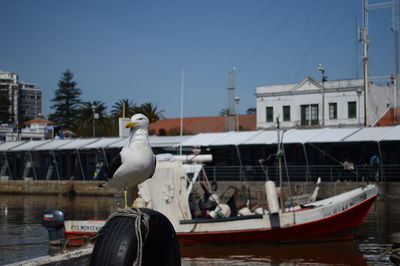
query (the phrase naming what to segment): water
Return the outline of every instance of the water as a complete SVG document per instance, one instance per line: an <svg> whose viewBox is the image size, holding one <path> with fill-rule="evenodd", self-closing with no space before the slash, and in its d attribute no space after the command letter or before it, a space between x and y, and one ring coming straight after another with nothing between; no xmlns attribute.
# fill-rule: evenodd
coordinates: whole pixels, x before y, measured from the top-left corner
<svg viewBox="0 0 400 266"><path fill-rule="evenodd" d="M375 203L358 232L360 236L355 240L351 241L295 244L257 244L235 245L213 245L181 246L182 264L187 266L208 265L308 265L366 265L372 262L390 246L390 235L395 232L400 232L400 201L388 201L380 200ZM59 208L65 209L71 219L105 219L116 207L116 199L109 197L77 197L73 199L65 197L49 196L0 195L0 265L6 264L31 258L47 255L48 251L47 242L48 238L46 229L40 224L42 212L46 209ZM387 256L380 261L380 265L392 265Z"/></svg>

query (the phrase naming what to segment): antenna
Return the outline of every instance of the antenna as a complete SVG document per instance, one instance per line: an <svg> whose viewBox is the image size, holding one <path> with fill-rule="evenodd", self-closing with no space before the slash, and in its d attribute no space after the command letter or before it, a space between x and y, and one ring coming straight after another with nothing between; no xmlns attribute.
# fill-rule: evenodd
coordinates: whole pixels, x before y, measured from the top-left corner
<svg viewBox="0 0 400 266"><path fill-rule="evenodd" d="M358 49L359 51L358 44L360 40L361 42L361 31L358 24L357 17L355 19L355 28L357 36L355 42L355 77L358 78L359 78L359 67L358 63L359 61L359 56Z"/></svg>
<svg viewBox="0 0 400 266"><path fill-rule="evenodd" d="M368 11L374 9L385 8L392 7L392 28L394 45L394 74L392 75L393 87L393 98L394 118L393 120L394 124L400 123L400 117L399 98L398 100L399 94L398 86L399 82L399 66L398 43L398 27L399 29L398 20L398 0L393 0L390 2L385 2L372 4L368 4L368 0L363 0L363 27L362 31L363 33L363 37L362 41L364 45L364 67L365 91L364 95L365 115L365 127L367 124L367 116L366 118L367 111L366 106L367 100L366 100L368 89L367 91L368 83L368 66L367 47L369 43L367 39L368 17Z"/></svg>
<svg viewBox="0 0 400 266"><path fill-rule="evenodd" d="M234 104L235 96L235 83L236 69L234 66L230 72L228 72L227 89L227 111L228 115L232 115L235 114L235 102Z"/></svg>
<svg viewBox="0 0 400 266"><path fill-rule="evenodd" d="M234 115L236 114L235 107L235 83L236 69L234 66L230 72L228 72L227 83L227 96L226 117L226 129L229 131L234 131L235 129L235 119Z"/></svg>

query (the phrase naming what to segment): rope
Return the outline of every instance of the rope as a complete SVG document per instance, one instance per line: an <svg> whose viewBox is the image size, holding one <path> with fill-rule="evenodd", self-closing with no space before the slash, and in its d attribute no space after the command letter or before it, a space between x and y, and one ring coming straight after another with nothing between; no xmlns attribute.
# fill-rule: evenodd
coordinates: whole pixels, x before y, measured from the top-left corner
<svg viewBox="0 0 400 266"><path fill-rule="evenodd" d="M149 230L149 222L150 216L144 213L138 208L129 208L125 209L119 208L116 212L112 213L108 219L107 219L106 223L112 219L116 217L129 217L134 218L135 228L136 228L135 232L137 241L137 255L135 261L133 262L133 266L140 266L142 261L143 248L144 240L147 238ZM143 240L142 233L141 224L142 222L145 228L145 236Z"/></svg>
<svg viewBox="0 0 400 266"><path fill-rule="evenodd" d="M400 262L400 248L393 249L392 247L389 247L376 259L371 263L371 265L375 265L376 264L385 256L389 254L390 254L390 260L394 263L396 264Z"/></svg>

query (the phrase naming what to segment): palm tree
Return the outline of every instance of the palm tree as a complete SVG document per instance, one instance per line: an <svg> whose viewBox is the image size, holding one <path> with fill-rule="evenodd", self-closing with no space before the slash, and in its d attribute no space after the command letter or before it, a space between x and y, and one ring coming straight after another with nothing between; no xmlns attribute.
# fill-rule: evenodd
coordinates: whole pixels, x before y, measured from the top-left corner
<svg viewBox="0 0 400 266"><path fill-rule="evenodd" d="M163 118L163 112L166 110L157 110L157 105L153 105L152 103L148 102L147 102L138 107L135 108L135 113L141 113L148 117L148 118L150 121L150 123L157 121L162 118Z"/></svg>
<svg viewBox="0 0 400 266"><path fill-rule="evenodd" d="M78 109L78 116L75 122L74 130L77 135L83 137L88 137L92 136L93 124L93 119L95 119L96 131L96 136L104 136L108 134L105 134L107 127L108 118L106 112L106 107L104 102L99 101L95 101L91 102L90 101L86 102L82 102ZM94 107L94 112L92 111Z"/></svg>
<svg viewBox="0 0 400 266"><path fill-rule="evenodd" d="M135 112L136 105L135 104L132 100L126 99L120 99L119 101L115 103L112 107L111 114L114 118L124 117L128 117L132 116ZM125 116L124 113L124 109L125 111Z"/></svg>

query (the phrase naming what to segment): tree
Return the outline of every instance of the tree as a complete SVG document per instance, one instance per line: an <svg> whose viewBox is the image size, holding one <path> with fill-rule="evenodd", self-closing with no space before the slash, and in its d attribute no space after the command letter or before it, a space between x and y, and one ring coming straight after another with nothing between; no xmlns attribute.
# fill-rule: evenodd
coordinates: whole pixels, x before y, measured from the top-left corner
<svg viewBox="0 0 400 266"><path fill-rule="evenodd" d="M248 114L255 114L256 112L256 108L248 108L246 112Z"/></svg>
<svg viewBox="0 0 400 266"><path fill-rule="evenodd" d="M141 113L148 117L148 118L150 121L150 123L157 121L163 117L162 113L163 115L164 110L157 110L157 105L153 105L152 103L147 102L138 107L135 108L135 113Z"/></svg>
<svg viewBox="0 0 400 266"><path fill-rule="evenodd" d="M99 101L95 101L91 102L90 101L86 102L82 102L79 107L77 111L78 115L75 121L73 129L77 136L84 137L93 137L93 121L94 115L92 107L94 107L95 113L95 133L96 137L99 137L112 135L111 133L112 131L109 123L109 119L106 113L106 108L105 103Z"/></svg>
<svg viewBox="0 0 400 266"><path fill-rule="evenodd" d="M221 109L219 113L220 116L231 115L230 112L229 108L223 108L225 109Z"/></svg>
<svg viewBox="0 0 400 266"><path fill-rule="evenodd" d="M136 106L133 102L132 100L126 99L120 99L119 101L115 103L112 107L111 113L114 118L124 117L123 116L124 108L125 106L125 117L131 117L135 112Z"/></svg>
<svg viewBox="0 0 400 266"><path fill-rule="evenodd" d="M51 107L55 112L49 115L49 120L55 121L57 125L63 128L72 128L75 126L73 124L76 119L78 115L78 110L80 102L81 89L76 87L78 82L73 81L73 73L68 69L62 73L61 77L58 83L58 88L55 92L55 97L50 100L54 103Z"/></svg>

